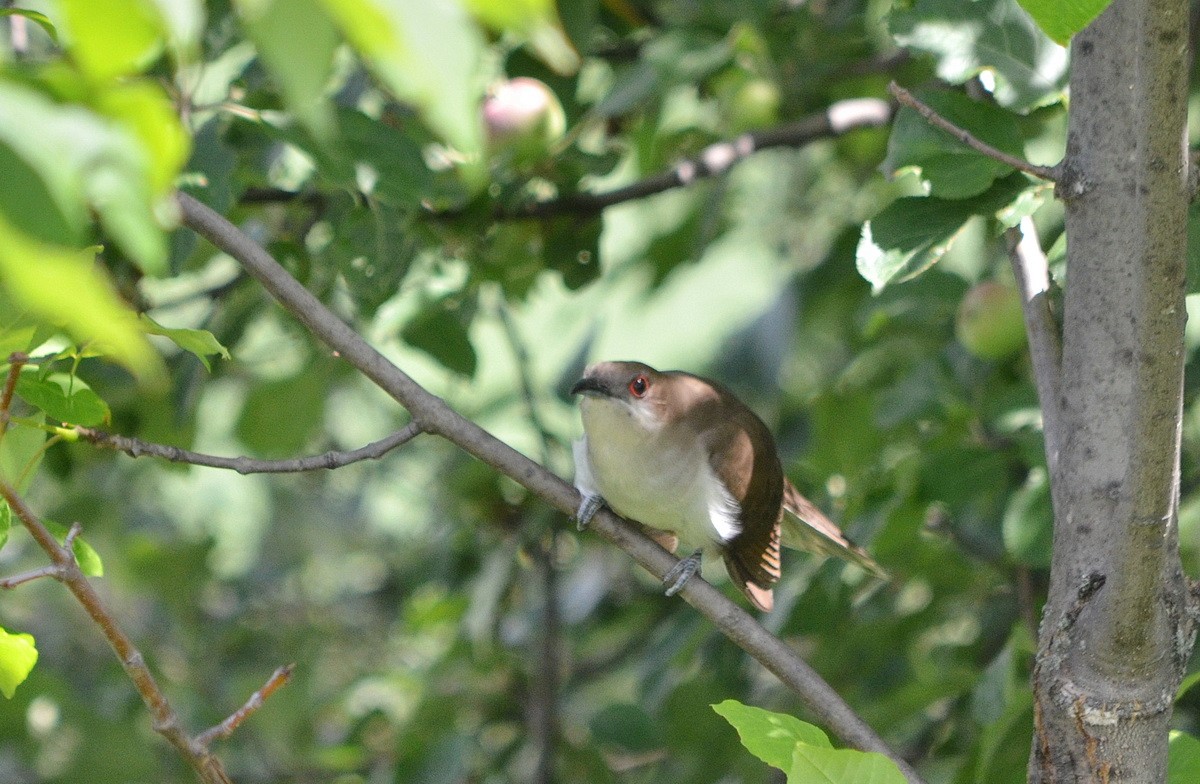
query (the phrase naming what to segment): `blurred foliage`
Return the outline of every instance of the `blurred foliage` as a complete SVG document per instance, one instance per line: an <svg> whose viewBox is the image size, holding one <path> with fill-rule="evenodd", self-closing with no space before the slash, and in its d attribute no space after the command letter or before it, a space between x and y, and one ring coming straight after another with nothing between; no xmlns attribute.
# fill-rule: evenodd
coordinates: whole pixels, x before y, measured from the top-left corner
<svg viewBox="0 0 1200 784"><path fill-rule="evenodd" d="M1001 230L1032 214L1054 259L1061 261L1062 213L1044 186L964 148L904 110L892 127L755 153L725 176L594 212L515 218L530 203L633 183L750 128L799 120L846 98L883 97L892 78L998 147L1052 165L1064 150L1066 56L1012 0L775 2L580 0L561 2L290 0L29 0L27 11L0 16L0 334L0 350L34 352L17 386L17 419L0 444L0 468L49 519L82 522L107 597L193 732L224 719L282 663L297 662L294 678L218 750L238 782L488 782L533 780L549 665L558 676L551 732L554 778L565 781L777 782L710 706L731 700L812 719L792 693L616 551L549 512L520 486L429 436L383 459L310 475L245 475L120 456L68 438L59 425L102 424L118 433L206 452L272 458L358 447L402 427L407 415L281 312L233 261L176 225L171 190L180 185L238 223L309 288L422 384L512 445L567 476L579 421L565 391L589 359L627 358L708 373L732 385L776 431L789 475L895 576L875 588L851 570L789 552L768 627L788 641L933 784L1022 781L1033 719L1027 678L1047 575L1050 517L1039 417L1026 356L982 361L955 341L955 312L972 285L1009 277ZM188 782L192 776L151 731L146 711L98 632L60 585L38 579L0 597L0 688L7 694L36 639L37 665L0 709L0 780L7 782ZM519 75L543 80L563 104L567 132L533 162L486 157L477 109L490 84ZM1189 572L1198 566L1200 420L1194 369L1200 320L1191 321L1180 541ZM45 565L28 536L16 529L0 552L0 574ZM1200 692L1181 691L1175 724L1196 733ZM1178 735L1183 778L1196 758L1193 737Z"/></svg>

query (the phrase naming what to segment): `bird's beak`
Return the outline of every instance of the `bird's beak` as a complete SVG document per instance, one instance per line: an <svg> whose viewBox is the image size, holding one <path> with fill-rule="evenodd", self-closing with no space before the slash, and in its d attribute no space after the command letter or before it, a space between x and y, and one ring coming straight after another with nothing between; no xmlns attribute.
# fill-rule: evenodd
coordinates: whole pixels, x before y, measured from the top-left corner
<svg viewBox="0 0 1200 784"><path fill-rule="evenodd" d="M612 396L605 384L600 380L594 377L589 376L585 376L575 383L570 390L570 394L582 394L586 396L603 397L607 397Z"/></svg>

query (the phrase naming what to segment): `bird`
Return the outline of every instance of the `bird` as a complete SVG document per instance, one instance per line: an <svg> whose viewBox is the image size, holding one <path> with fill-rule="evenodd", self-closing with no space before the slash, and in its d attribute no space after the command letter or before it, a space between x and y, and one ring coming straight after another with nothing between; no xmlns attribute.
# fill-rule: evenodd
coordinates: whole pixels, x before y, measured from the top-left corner
<svg viewBox="0 0 1200 784"><path fill-rule="evenodd" d="M730 578L755 608L768 613L773 605L773 586L781 575L780 545L842 558L885 580L888 573L799 491L785 476L772 434L764 422L723 384L683 371L660 371L637 361L603 361L588 366L569 392L579 396L584 435L574 443L575 485L583 496L575 517L582 531L602 505L636 523L672 553L681 539L698 547L663 577L667 596L676 594L699 568L705 551L720 553Z"/></svg>

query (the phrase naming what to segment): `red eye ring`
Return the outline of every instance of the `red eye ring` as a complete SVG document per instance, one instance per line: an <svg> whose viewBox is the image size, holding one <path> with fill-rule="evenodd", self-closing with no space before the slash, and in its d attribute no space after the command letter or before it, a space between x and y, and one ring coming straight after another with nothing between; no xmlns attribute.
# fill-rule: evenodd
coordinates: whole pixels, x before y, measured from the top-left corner
<svg viewBox="0 0 1200 784"><path fill-rule="evenodd" d="M631 394L636 398L643 398L649 388L649 380L643 375L639 375L630 381L628 388Z"/></svg>

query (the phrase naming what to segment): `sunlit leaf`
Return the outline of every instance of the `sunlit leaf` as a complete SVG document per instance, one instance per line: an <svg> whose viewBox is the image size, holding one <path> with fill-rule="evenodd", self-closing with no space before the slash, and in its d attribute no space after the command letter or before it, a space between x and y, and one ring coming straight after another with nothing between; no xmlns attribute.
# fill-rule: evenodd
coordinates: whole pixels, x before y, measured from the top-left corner
<svg viewBox="0 0 1200 784"><path fill-rule="evenodd" d="M713 710L726 719L737 730L743 744L751 753L768 764L784 770L790 767L795 746L801 744L816 748L833 749L827 736L822 730L791 715L772 712L729 699L712 706Z"/></svg>
<svg viewBox="0 0 1200 784"><path fill-rule="evenodd" d="M893 762L880 754L847 749L834 749L823 731L794 717L744 705L734 700L727 700L712 707L736 728L744 746L763 761L788 773L789 784L904 784L905 779Z"/></svg>
<svg viewBox="0 0 1200 784"><path fill-rule="evenodd" d="M402 99L410 101L420 107L427 121L462 153L470 155L479 152L482 138L478 109L484 87L477 75L482 49L482 37L463 7L455 0L321 0L344 34L376 74Z"/></svg>
<svg viewBox="0 0 1200 784"><path fill-rule="evenodd" d="M279 83L289 106L318 138L326 139L333 133L333 116L330 104L324 99L324 91L332 70L334 52L339 42L337 31L320 0L237 0L234 4L265 65Z"/></svg>
<svg viewBox="0 0 1200 784"><path fill-rule="evenodd" d="M32 635L21 633L11 633L0 627L0 693L10 700L14 696L16 688L26 679L36 663L39 655Z"/></svg>
<svg viewBox="0 0 1200 784"><path fill-rule="evenodd" d="M932 54L936 60L938 76L954 84L960 84L984 72L994 81L993 95L1001 105L1021 112L1061 100L1066 85L1069 59L1066 50L1049 39L1015 0L981 0L975 3L956 0L916 0L911 5L892 11L889 25L895 39L902 46Z"/></svg>
<svg viewBox="0 0 1200 784"><path fill-rule="evenodd" d="M135 81L131 80L107 87L96 94L96 106L108 116L128 126L140 143L148 164L147 177L151 194L160 197L165 196L174 190L178 176L190 153L191 139L179 120L179 116L161 86L145 80Z"/></svg>
<svg viewBox="0 0 1200 784"><path fill-rule="evenodd" d="M906 197L896 200L864 225L856 251L856 267L877 293L890 283L910 279L937 262L948 251L967 220L976 215L992 216L1016 199L1031 183L1021 175L1012 175L997 183L985 193L968 199L941 199L933 197Z"/></svg>
<svg viewBox="0 0 1200 784"><path fill-rule="evenodd" d="M1112 0L1017 0L1020 4L1034 19L1051 39L1061 45L1066 46L1071 37L1082 30L1106 8L1111 4Z"/></svg>
<svg viewBox="0 0 1200 784"><path fill-rule="evenodd" d="M117 88L115 109L134 99L133 106L150 111L145 119L114 122L80 107L58 104L36 91L0 81L0 174L15 174L17 185L28 190L38 208L51 206L43 220L22 203L27 193L7 187L0 190L0 214L27 235L58 245L80 244L92 209L99 215L101 224L126 254L148 272L155 273L165 270L166 240L155 214L156 200L150 182L164 188L170 175L166 163L151 167L149 154L162 154L172 159L169 165L178 167L182 157L178 149L178 129L173 133L159 128L178 125L173 118L147 106L144 87ZM145 148L133 129L145 129L148 139L160 139ZM173 136L176 142L162 141Z"/></svg>
<svg viewBox="0 0 1200 784"><path fill-rule="evenodd" d="M65 37L75 59L87 74L96 81L137 73L146 69L163 49L163 23L157 9L150 0L106 0L102 3L91 0L58 0L57 4L64 17Z"/></svg>
<svg viewBox="0 0 1200 784"><path fill-rule="evenodd" d="M95 248L81 251L46 244L22 235L0 217L0 284L15 301L47 321L63 325L72 336L81 343L94 343L114 359L146 378L157 377L162 371L161 361L139 330L131 313L121 302L94 263Z"/></svg>
<svg viewBox="0 0 1200 784"><path fill-rule="evenodd" d="M11 528L12 516L12 512L7 502L0 500L0 549L7 542Z"/></svg>

